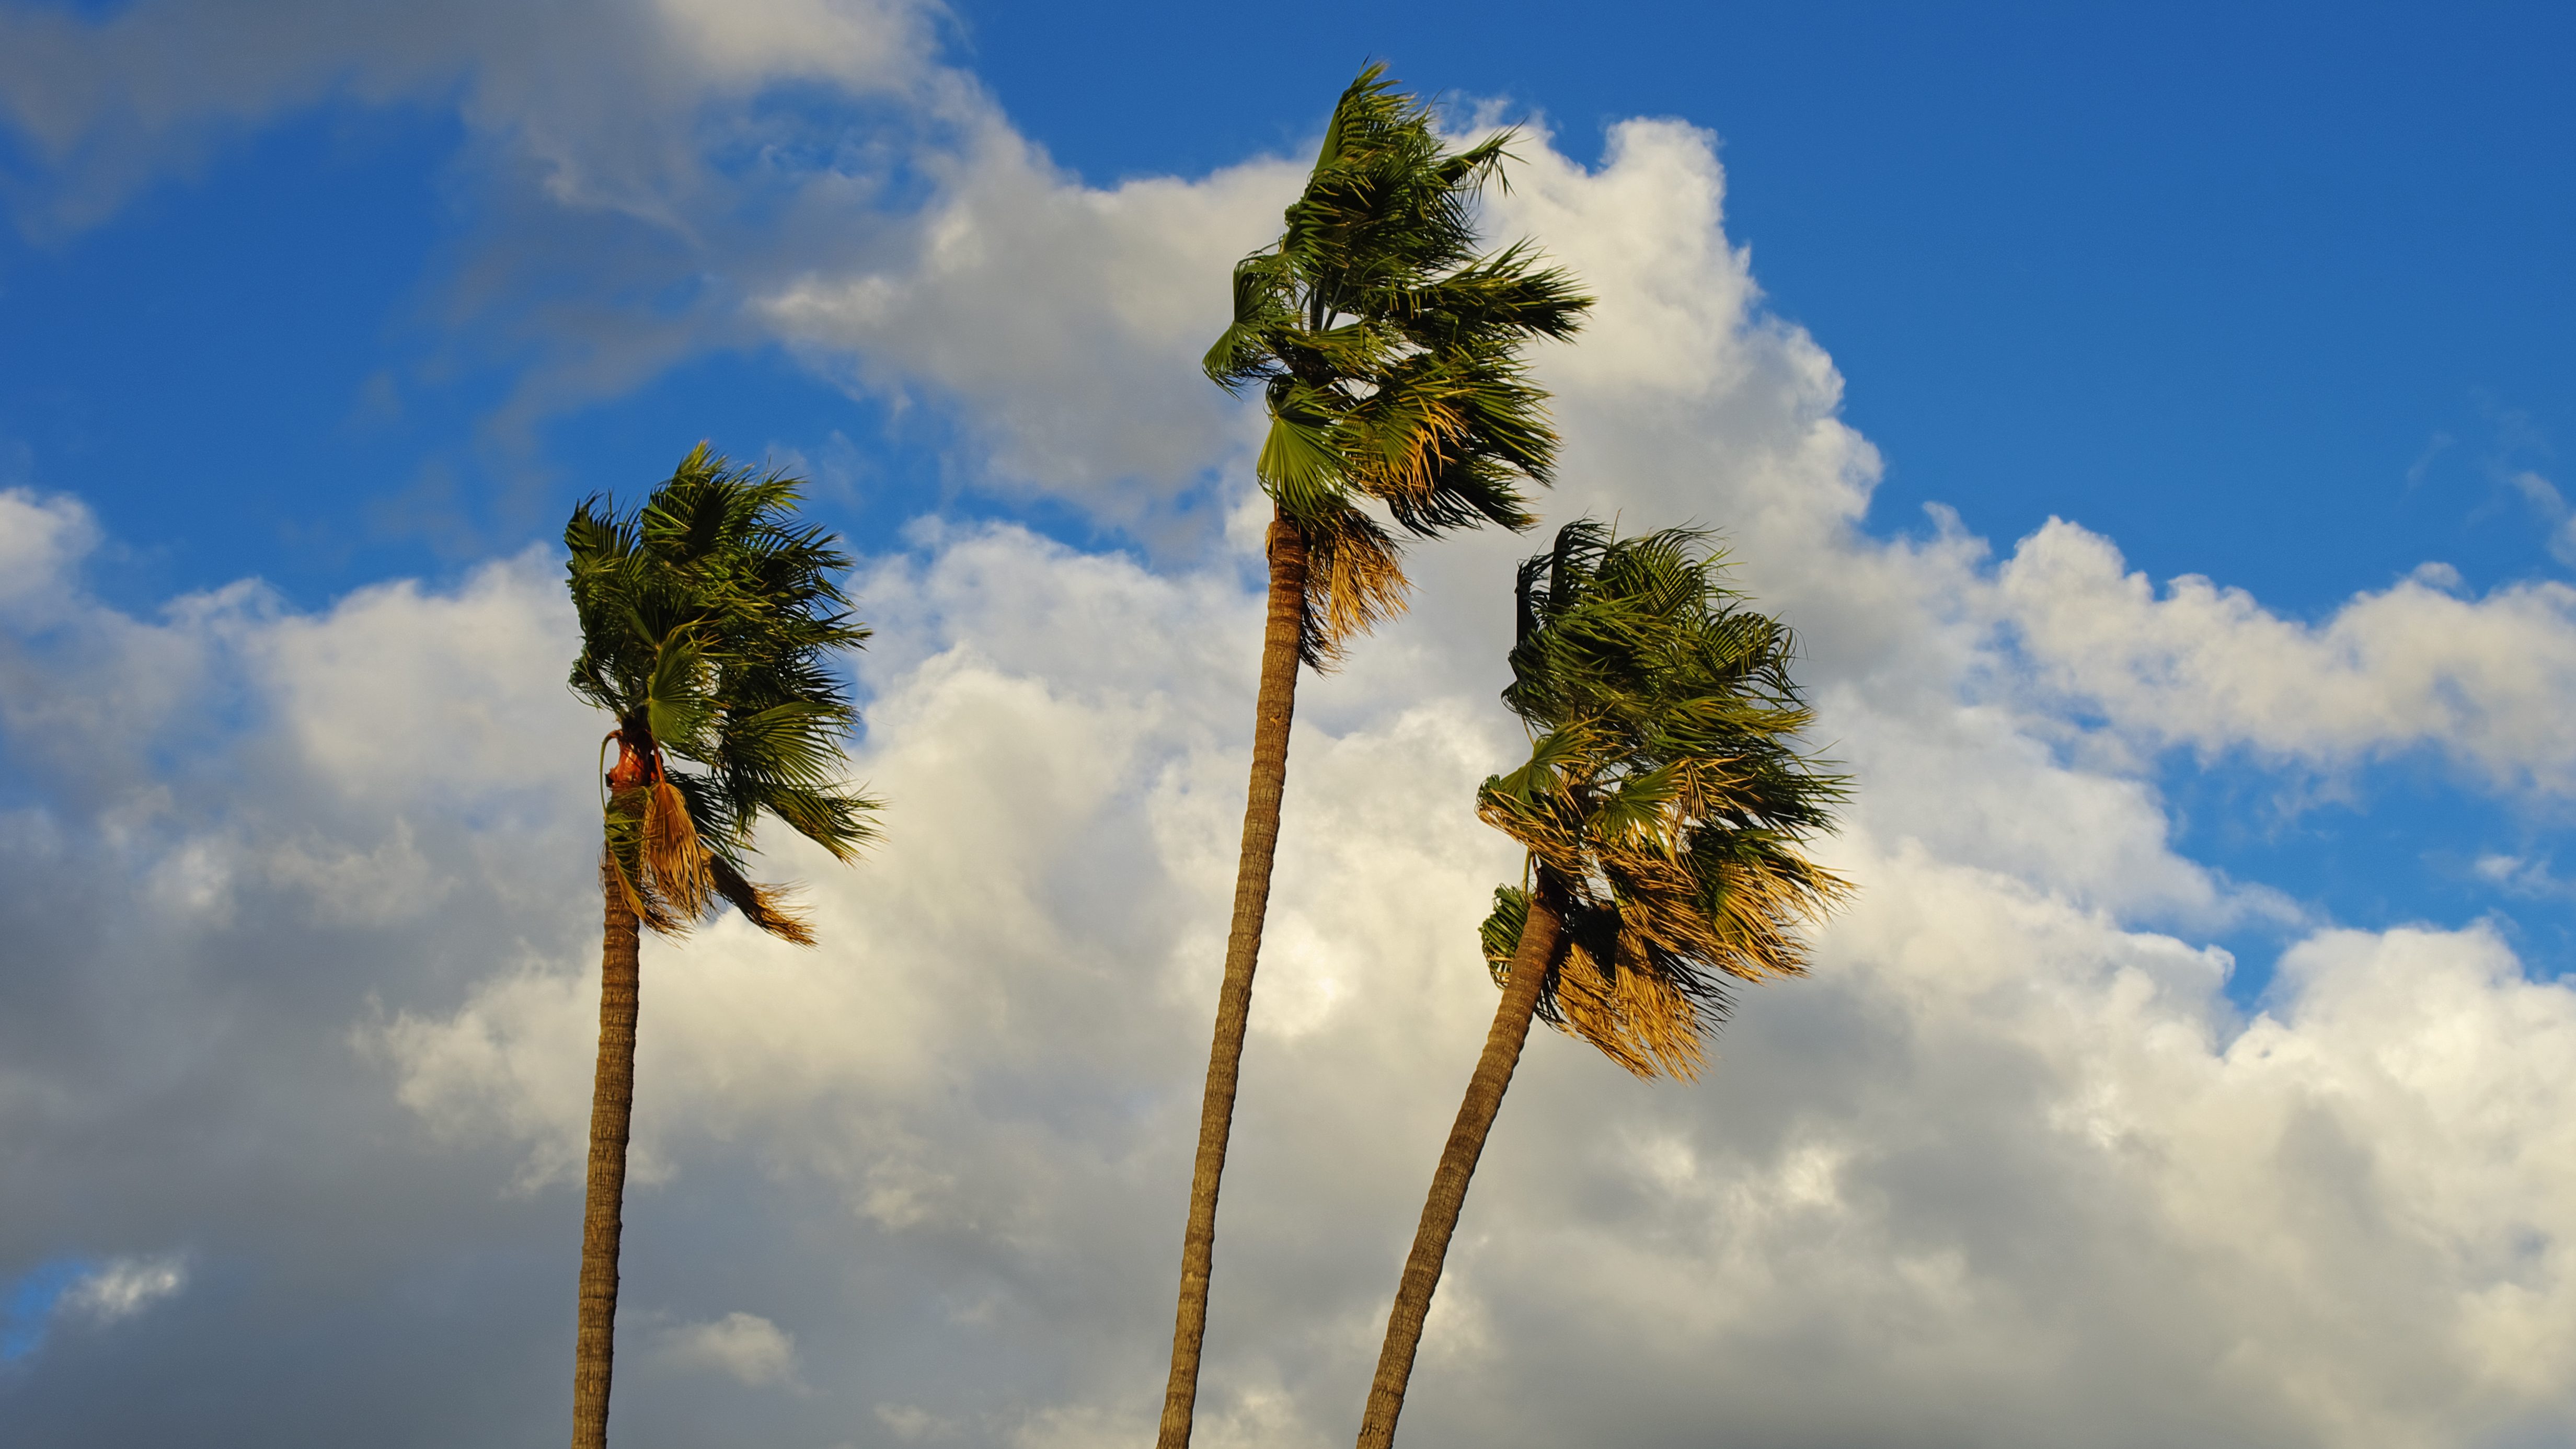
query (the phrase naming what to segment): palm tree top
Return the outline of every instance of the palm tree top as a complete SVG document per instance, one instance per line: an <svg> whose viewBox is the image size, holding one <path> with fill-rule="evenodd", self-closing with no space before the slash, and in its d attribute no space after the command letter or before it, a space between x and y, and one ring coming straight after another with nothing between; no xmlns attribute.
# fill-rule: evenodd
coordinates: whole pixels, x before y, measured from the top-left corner
<svg viewBox="0 0 2576 1449"><path fill-rule="evenodd" d="M641 505L623 513L599 495L578 504L567 527L568 581L584 639L569 680L574 693L615 717L619 762L607 777L610 850L639 916L659 931L680 932L718 896L733 901L755 925L795 940L811 938L771 891L743 878L758 818L765 811L846 862L873 837L873 801L844 782L845 740L858 719L846 682L828 668L831 653L867 640L838 581L852 563L827 531L796 519L803 483L779 470L737 465L701 443Z"/></svg>
<svg viewBox="0 0 2576 1449"><path fill-rule="evenodd" d="M1530 381L1519 352L1531 339L1571 337L1591 303L1565 271L1545 266L1525 242L1480 252L1475 202L1488 181L1504 185L1511 131L1452 152L1438 131L1434 112L1369 65L1340 97L1304 192L1287 209L1280 239L1239 263L1233 277L1233 320L1205 357L1207 375L1233 392L1259 386L1272 423L1255 465L1260 484L1315 551L1317 583L1307 661L1325 663L1348 637L1401 609L1405 585L1398 542L1359 504L1373 499L1407 532L1423 537L1489 522L1520 530L1532 524L1519 484L1551 479L1557 444L1542 390Z"/></svg>
<svg viewBox="0 0 2576 1449"><path fill-rule="evenodd" d="M1519 569L1513 680L1502 696L1534 737L1529 761L1479 789L1479 815L1527 848L1528 883L1501 889L1482 935L1489 964L1506 970L1534 891L1564 920L1568 949L1541 996L1541 1013L1639 1075L1697 1075L1704 1036L1727 1017L1730 982L1803 973L1808 950L1799 928L1848 896L1850 885L1805 856L1804 842L1830 828L1849 781L1798 748L1795 736L1813 721L1790 672L1795 640L1785 625L1748 607L1723 582L1724 557L1699 530L1669 529L1622 541L1594 520L1577 520Z"/></svg>

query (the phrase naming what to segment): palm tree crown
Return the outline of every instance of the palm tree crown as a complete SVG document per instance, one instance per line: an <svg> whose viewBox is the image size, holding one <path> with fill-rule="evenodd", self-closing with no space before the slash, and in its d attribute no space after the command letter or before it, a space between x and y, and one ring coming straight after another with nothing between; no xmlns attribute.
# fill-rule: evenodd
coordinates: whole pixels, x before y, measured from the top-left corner
<svg viewBox="0 0 2576 1449"><path fill-rule="evenodd" d="M1587 519L1564 527L1551 549L1521 566L1513 683L1503 697L1535 735L1529 762L1480 788L1479 816L1526 847L1530 871L1523 887L1503 887L1483 931L1485 953L1499 980L1506 975L1535 891L1563 922L1565 946L1539 997L1539 1015L1589 1042L1638 1076L1697 1076L1703 1035L1726 1017L1729 982L1803 973L1807 951L1795 927L1846 896L1849 886L1800 852L1805 837L1828 827L1847 782L1796 751L1791 738L1812 721L1789 674L1793 637L1781 623L1744 607L1718 579L1724 561L1692 530L1667 530L1624 541Z"/></svg>
<svg viewBox="0 0 2576 1449"><path fill-rule="evenodd" d="M1358 504L1375 498L1403 528L1421 537L1487 521L1518 529L1530 524L1516 480L1547 481L1557 445L1540 390L1527 379L1517 349L1532 337L1567 338L1591 303L1563 271L1542 267L1524 243L1479 255L1473 205L1487 179L1500 180L1511 132L1453 153L1445 148L1428 107L1403 94L1372 64L1340 97L1304 194L1288 208L1282 238L1235 268L1233 321L1204 359L1209 376L1233 391L1259 385L1272 422L1255 467L1263 487L1313 551L1303 654L1315 666L1334 659L1345 639L1402 608L1405 585L1396 539Z"/></svg>
<svg viewBox="0 0 2576 1449"><path fill-rule="evenodd" d="M621 515L597 497L578 505L566 530L569 582L584 640L569 681L577 694L615 716L619 760L607 776L607 840L612 873L638 918L665 935L683 933L721 897L764 931L810 945L811 932L774 890L745 875L757 818L766 811L846 862L872 837L873 801L842 783L843 742L857 717L845 685L824 667L828 652L870 637L851 617L837 579L851 564L824 530L794 522L799 480L734 464L700 444L639 508ZM696 773L672 768L674 758L701 766Z"/></svg>

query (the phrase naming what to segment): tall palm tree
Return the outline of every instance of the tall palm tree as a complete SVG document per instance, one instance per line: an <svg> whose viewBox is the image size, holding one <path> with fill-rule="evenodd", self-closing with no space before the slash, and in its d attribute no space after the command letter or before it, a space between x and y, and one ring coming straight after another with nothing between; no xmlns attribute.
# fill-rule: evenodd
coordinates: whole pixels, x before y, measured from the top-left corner
<svg viewBox="0 0 2576 1449"><path fill-rule="evenodd" d="M733 465L701 443L637 510L621 514L599 496L578 504L567 527L568 579L584 640L569 681L576 694L614 716L617 759L603 780L605 938L600 1030L587 1173L575 1367L573 1449L601 1449L605 1442L640 982L639 925L676 938L725 901L758 929L804 946L815 937L779 889L748 877L757 817L771 814L846 863L871 837L875 803L842 783L843 743L857 716L844 683L827 670L831 652L866 640L837 581L851 563L825 531L797 523L798 479Z"/></svg>
<svg viewBox="0 0 2576 1449"><path fill-rule="evenodd" d="M1505 700L1534 736L1529 761L1479 788L1478 815L1526 848L1524 883L1499 889L1481 939L1503 997L1437 1169L1392 1310L1357 1443L1364 1449L1390 1446L1416 1350L1466 1190L1535 1016L1578 1036L1639 1077L1698 1075L1704 1035L1727 1017L1729 981L1802 974L1806 950L1796 928L1834 905L1850 887L1801 853L1805 838L1826 827L1847 783L1796 751L1792 737L1811 721L1790 675L1792 636L1779 622L1740 606L1717 576L1722 562L1692 530L1669 530L1623 541L1589 520L1570 524L1518 573L1518 629Z"/></svg>
<svg viewBox="0 0 2576 1449"><path fill-rule="evenodd" d="M1519 351L1531 338L1571 336L1590 301L1520 244L1485 255L1477 250L1475 199L1508 159L1508 132L1453 153L1443 143L1428 107L1398 91L1373 64L1340 97L1303 195L1286 210L1283 236L1235 268L1233 321L1204 360L1208 376L1234 392L1258 386L1271 419L1255 472L1275 506L1267 543L1269 587L1250 784L1227 952L1205 1090L1159 1449L1185 1449L1190 1437L1213 1256L1214 1221L1272 869L1298 666L1330 667L1351 637L1402 609L1407 588L1398 541L1369 505L1418 538L1491 521L1518 530L1531 524L1518 485L1548 480L1556 446L1540 390L1527 379Z"/></svg>

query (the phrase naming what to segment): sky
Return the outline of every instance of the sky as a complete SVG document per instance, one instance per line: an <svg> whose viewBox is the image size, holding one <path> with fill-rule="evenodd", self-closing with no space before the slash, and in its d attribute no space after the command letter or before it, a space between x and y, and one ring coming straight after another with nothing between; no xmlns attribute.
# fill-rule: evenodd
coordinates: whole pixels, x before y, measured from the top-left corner
<svg viewBox="0 0 2576 1449"><path fill-rule="evenodd" d="M885 844L853 870L780 838L825 942L800 952L726 919L647 954L614 1432L622 1445L1091 1447L1151 1433L1244 783L1259 614L1258 418L1198 374L1233 260L1272 238L1338 88L1370 57L1442 104L1457 133L1522 128L1489 234L1535 241L1601 299L1582 337L1536 355L1567 444L1544 516L1718 529L1745 590L1797 629L1819 737L1858 787L1823 856L1859 884L1803 979L1747 993L1699 1084L1640 1084L1564 1036L1534 1039L1471 1194L1403 1420L1407 1444L2536 1447L2576 1438L2576 989L2575 737L2576 377L2570 19L2549 7L1304 6L1291 27L1253 11L820 1L0 4L0 1416L12 1444L540 1445L564 1432L598 953L593 717L570 696L559 527L585 494L639 495L696 443L796 470L859 559L858 772L888 803ZM1534 541L1486 532L1418 550L1414 608L1301 691L1279 868L1221 1222L1199 1442L1323 1446L1352 1434L1411 1223L1493 1002L1472 933L1514 858L1470 803L1521 740L1500 704L1512 564Z"/></svg>

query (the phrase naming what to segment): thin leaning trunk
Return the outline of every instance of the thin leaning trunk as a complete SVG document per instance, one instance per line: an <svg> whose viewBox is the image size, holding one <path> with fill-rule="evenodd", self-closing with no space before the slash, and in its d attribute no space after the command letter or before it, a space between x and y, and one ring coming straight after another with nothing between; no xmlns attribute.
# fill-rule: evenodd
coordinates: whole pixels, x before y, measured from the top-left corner
<svg viewBox="0 0 2576 1449"><path fill-rule="evenodd" d="M1304 537L1285 520L1274 519L1268 538L1269 579L1268 608L1256 708L1253 758L1230 933L1206 1082L1187 1224L1170 1375L1156 1449L1185 1449L1190 1440L1212 1268L1215 1218L1277 840L1305 608L1308 552Z"/></svg>
<svg viewBox="0 0 2576 1449"><path fill-rule="evenodd" d="M600 1026L588 1160L578 1306L572 1449L604 1449L610 1390L624 1183L628 1150L640 984L638 921L606 860L602 862L605 928Z"/></svg>
<svg viewBox="0 0 2576 1449"><path fill-rule="evenodd" d="M1561 932L1561 920L1541 893L1534 893L1492 1026L1439 1162L1391 1312L1386 1335L1357 1440L1359 1449L1390 1449L1427 1315L1472 1176L1521 1054Z"/></svg>

